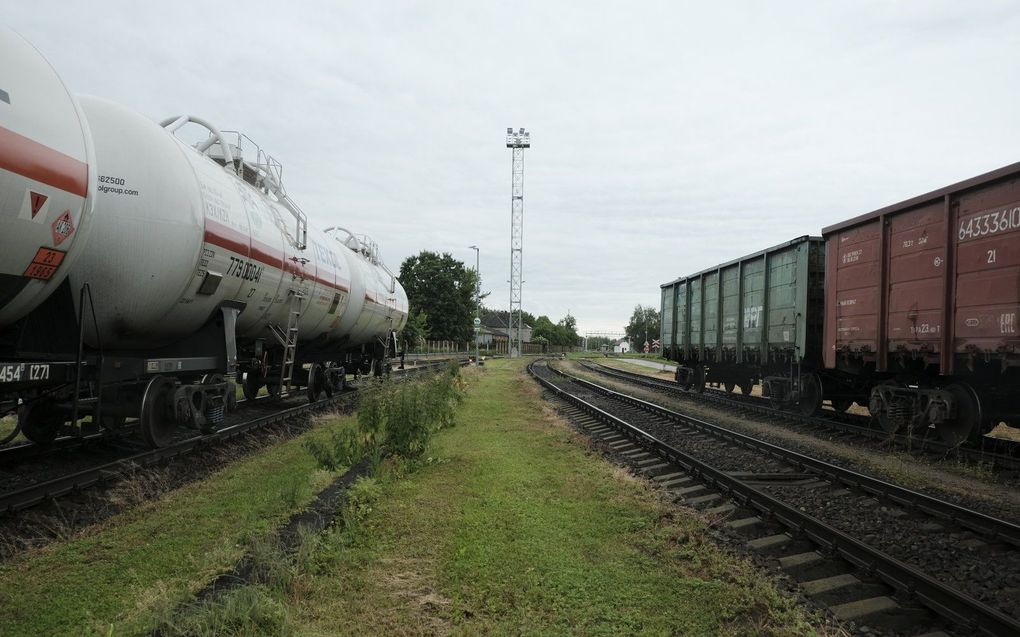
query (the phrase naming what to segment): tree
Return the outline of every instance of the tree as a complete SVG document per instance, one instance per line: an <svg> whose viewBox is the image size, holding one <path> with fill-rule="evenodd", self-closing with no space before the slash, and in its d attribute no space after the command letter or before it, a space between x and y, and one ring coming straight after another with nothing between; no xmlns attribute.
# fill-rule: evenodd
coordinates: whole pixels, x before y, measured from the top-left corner
<svg viewBox="0 0 1020 637"><path fill-rule="evenodd" d="M440 254L429 251L422 251L418 255L409 257L402 262L398 278L407 293L411 316L416 316L423 312L428 336L434 339L464 341L473 338L473 319L475 315L475 295L477 276L473 269L466 267L464 263L456 260L448 253Z"/></svg>
<svg viewBox="0 0 1020 637"><path fill-rule="evenodd" d="M576 331L576 319L568 313L565 318L558 323L561 333L561 345L570 346L576 346L580 338Z"/></svg>
<svg viewBox="0 0 1020 637"><path fill-rule="evenodd" d="M625 332L630 341L634 351L643 351L643 346L646 341L651 345L653 339L657 339L660 335L660 318L659 311L650 306L637 305L632 314L629 324L625 327Z"/></svg>
<svg viewBox="0 0 1020 637"><path fill-rule="evenodd" d="M401 332L404 344L404 348L419 348L429 336L429 331L427 321L427 316L424 311L420 311L416 314L409 314L407 322Z"/></svg>
<svg viewBox="0 0 1020 637"><path fill-rule="evenodd" d="M550 344L560 346L575 346L580 338L576 332L576 319L569 314L554 325L546 315L539 316L534 322L532 336L533 340L538 337L545 338Z"/></svg>
<svg viewBox="0 0 1020 637"><path fill-rule="evenodd" d="M557 344L558 336L556 326L547 316L543 315L536 318L533 324L532 339L541 338L545 339L548 343Z"/></svg>

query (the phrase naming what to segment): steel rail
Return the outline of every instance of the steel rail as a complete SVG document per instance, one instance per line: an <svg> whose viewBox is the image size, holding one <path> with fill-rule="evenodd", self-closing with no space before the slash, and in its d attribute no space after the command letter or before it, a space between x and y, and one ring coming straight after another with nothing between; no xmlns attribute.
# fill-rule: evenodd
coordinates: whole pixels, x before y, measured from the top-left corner
<svg viewBox="0 0 1020 637"><path fill-rule="evenodd" d="M937 580L917 569L865 544L853 537L747 484L741 480L667 444L639 428L597 407L536 374L531 363L528 368L530 374L548 390L602 422L617 429L628 438L683 468L736 501L778 521L799 536L806 537L830 554L838 556L914 599L937 614L972 631L991 636L1011 636L1020 634L1020 622L1009 616Z"/></svg>
<svg viewBox="0 0 1020 637"><path fill-rule="evenodd" d="M552 371L586 388L674 422L678 422L731 443L747 448L801 468L804 472L813 473L844 486L858 489L895 503L910 510L917 510L938 518L950 521L984 536L987 540L1005 542L1020 548L1020 525L993 517L986 514L843 467L829 463L725 427L689 416L571 375L551 367Z"/></svg>
<svg viewBox="0 0 1020 637"><path fill-rule="evenodd" d="M134 468L150 466L164 460L183 455L235 437L253 429L281 422L295 417L318 412L353 398L353 391L315 403L304 404L221 429L211 434L195 436L162 448L153 449L74 473L31 485L16 491L0 494L0 512L12 513L67 494L83 490Z"/></svg>
<svg viewBox="0 0 1020 637"><path fill-rule="evenodd" d="M144 467L234 438L251 430L274 424L297 417L312 414L353 400L356 395L356 391L349 391L330 398L289 408L244 422L228 426L209 434L194 436L162 448L152 449L74 473L41 482L13 491L0 494L0 515L13 513L36 505L42 502L80 491L139 467ZM412 375L441 367L442 362L405 369L401 376Z"/></svg>
<svg viewBox="0 0 1020 637"><path fill-rule="evenodd" d="M909 450L916 449L946 458L954 455L978 463L989 463L993 466L1008 470L1020 470L1020 457L998 453L984 451L970 447L955 447L931 438L918 438L903 434L890 434L872 427L859 425L835 419L816 416L808 416L775 408L765 404L755 404L748 401L731 398L720 392L719 395L699 394L682 390L675 383L642 375L638 373L621 370L596 363L590 364L582 360L584 366L594 372L653 388L662 389L671 393L734 408L745 409L754 413L791 420L804 424L831 429L880 441L890 441ZM764 403L767 399L758 399Z"/></svg>
<svg viewBox="0 0 1020 637"><path fill-rule="evenodd" d="M93 444L130 438L136 434L137 425L133 422L115 430L102 430L82 435L64 435L57 438L50 443L41 445L28 441L4 445L0 445L0 466L10 466L32 460L39 456L70 451ZM400 370L394 370L393 374L412 374L427 369L433 369L451 361L461 363L463 359L453 358L435 359L411 361L412 365ZM242 398L236 401L236 408L231 413L268 401L302 395L301 389L278 396L260 396L252 400Z"/></svg>

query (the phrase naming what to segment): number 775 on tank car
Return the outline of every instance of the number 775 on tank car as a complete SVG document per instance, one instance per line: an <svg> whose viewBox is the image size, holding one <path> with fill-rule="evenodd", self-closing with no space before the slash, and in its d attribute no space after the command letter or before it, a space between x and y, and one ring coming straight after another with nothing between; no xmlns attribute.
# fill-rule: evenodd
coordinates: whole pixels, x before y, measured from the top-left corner
<svg viewBox="0 0 1020 637"><path fill-rule="evenodd" d="M342 387L346 371L382 371L395 346L395 334L406 322L407 300L401 285L383 263L375 242L338 227L316 230L283 187L281 164L243 134L223 131L196 116L171 117L158 124L109 101L71 95L39 53L13 32L0 30L0 54L17 70L0 89L0 136L18 143L0 146L0 406L3 411L18 410L21 431L32 440L46 442L84 416L109 428L135 418L150 445L167 445L181 426L207 430L216 426L233 400L235 381L253 398L263 386L272 394L300 385L314 398ZM186 126L203 132L199 142L189 145L175 134Z"/></svg>

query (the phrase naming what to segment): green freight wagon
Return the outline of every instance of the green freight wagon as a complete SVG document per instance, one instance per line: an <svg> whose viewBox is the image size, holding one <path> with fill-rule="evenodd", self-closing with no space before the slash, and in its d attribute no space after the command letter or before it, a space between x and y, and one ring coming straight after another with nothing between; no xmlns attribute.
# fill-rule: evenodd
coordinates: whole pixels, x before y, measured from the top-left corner
<svg viewBox="0 0 1020 637"><path fill-rule="evenodd" d="M748 395L756 383L764 383L763 392L779 404L800 404L806 412L821 405L821 392L813 372L822 367L822 347L825 253L821 237L803 236L765 250L662 285L662 343L664 355L678 363L677 382L687 389L702 391L707 383L722 385L730 392L737 386Z"/></svg>

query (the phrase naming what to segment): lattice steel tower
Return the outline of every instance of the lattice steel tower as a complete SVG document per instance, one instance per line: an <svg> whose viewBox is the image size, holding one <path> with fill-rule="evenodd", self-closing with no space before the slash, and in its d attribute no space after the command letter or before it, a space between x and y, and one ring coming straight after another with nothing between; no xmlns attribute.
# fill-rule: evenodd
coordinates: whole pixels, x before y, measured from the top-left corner
<svg viewBox="0 0 1020 637"><path fill-rule="evenodd" d="M510 355L517 358L522 352L522 304L523 264L522 260L523 234L524 149L530 148L530 134L520 127L516 133L512 128L507 128L506 147L512 149L512 190L511 213L511 258L510 281L510 307L508 319L508 336L510 343ZM514 339L516 329L516 345Z"/></svg>

